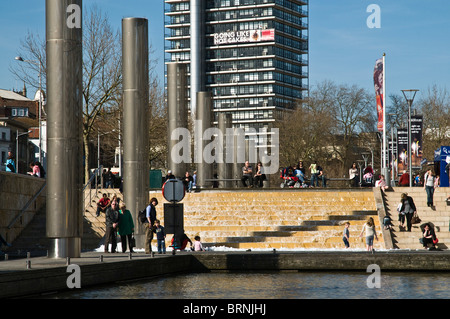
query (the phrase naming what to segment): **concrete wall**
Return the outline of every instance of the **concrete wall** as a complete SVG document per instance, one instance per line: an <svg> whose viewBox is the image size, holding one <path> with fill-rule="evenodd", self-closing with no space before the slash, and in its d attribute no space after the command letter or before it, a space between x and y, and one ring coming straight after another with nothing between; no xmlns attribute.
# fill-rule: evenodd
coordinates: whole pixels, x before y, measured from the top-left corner
<svg viewBox="0 0 450 319"><path fill-rule="evenodd" d="M33 218L36 212L44 206L46 201L46 191L42 192L35 202L31 204L21 217L11 229L7 228L10 223L21 211L27 203L39 190L45 184L45 179L19 174L4 172L0 172L0 192L1 196L0 205L0 234L10 243L14 241Z"/></svg>
<svg viewBox="0 0 450 319"><path fill-rule="evenodd" d="M81 288L143 278L167 276L178 273L192 273L216 271L223 272L269 271L359 271L366 272L369 265L378 265L382 271L406 271L419 272L428 271L433 272L450 270L450 254L446 253L412 252L400 252L396 253L380 252L373 254L365 252L307 252L285 253L272 252L262 253L247 252L241 253L214 253L203 252L190 254L181 254L174 256L167 255L153 258L146 255L133 256L133 260L128 260L124 254L105 258L104 262L100 262L97 255L90 255L80 259L73 259L72 264L79 266ZM0 298L6 298L59 291L68 291L67 282L72 273L68 268L64 259L52 259L44 257L31 260L31 269L25 270L25 259L4 261L0 265L0 274Z"/></svg>

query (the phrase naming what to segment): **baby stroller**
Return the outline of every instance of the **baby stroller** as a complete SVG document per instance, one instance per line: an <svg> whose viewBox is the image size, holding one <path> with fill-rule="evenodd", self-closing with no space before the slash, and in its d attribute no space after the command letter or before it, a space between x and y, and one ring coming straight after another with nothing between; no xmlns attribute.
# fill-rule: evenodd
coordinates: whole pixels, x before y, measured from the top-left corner
<svg viewBox="0 0 450 319"><path fill-rule="evenodd" d="M373 174L369 173L367 173L363 175L363 179L362 183L363 185L361 186L373 186Z"/></svg>
<svg viewBox="0 0 450 319"><path fill-rule="evenodd" d="M283 180L283 181L280 185L281 188L289 187L290 188L300 188L301 184L298 177L294 176L292 169L292 168L289 167L282 170L280 176Z"/></svg>
<svg viewBox="0 0 450 319"><path fill-rule="evenodd" d="M372 166L368 166L364 171L364 173L362 181L362 186L373 186L374 184L374 173L372 168L370 167Z"/></svg>

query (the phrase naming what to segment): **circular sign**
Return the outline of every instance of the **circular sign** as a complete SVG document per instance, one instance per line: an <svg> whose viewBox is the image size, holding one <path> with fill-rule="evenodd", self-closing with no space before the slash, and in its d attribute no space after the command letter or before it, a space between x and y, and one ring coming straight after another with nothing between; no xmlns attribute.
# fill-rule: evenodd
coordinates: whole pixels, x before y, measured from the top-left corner
<svg viewBox="0 0 450 319"><path fill-rule="evenodd" d="M182 200L184 198L185 194L185 189L184 185L182 181L177 179L170 179L166 181L162 187L162 193L165 199L170 202L178 202Z"/></svg>

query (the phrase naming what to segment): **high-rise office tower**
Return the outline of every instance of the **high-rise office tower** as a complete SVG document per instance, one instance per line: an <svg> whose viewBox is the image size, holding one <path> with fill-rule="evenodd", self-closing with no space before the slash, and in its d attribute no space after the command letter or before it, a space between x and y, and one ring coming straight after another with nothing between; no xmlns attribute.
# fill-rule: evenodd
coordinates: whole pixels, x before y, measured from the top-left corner
<svg viewBox="0 0 450 319"><path fill-rule="evenodd" d="M196 112L196 92L205 91L212 92L213 102L213 120L216 124L219 112L231 112L233 127L250 128L270 128L272 123L286 110L293 109L299 100L307 96L308 86L308 0L165 0L165 63L174 62L187 63L188 83L187 93L191 114Z"/></svg>

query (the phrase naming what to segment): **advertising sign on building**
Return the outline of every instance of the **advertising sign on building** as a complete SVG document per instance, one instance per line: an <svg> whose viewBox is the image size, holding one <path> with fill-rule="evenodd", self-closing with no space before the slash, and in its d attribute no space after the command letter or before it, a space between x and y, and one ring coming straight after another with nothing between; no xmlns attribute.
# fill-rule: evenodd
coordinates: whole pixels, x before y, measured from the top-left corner
<svg viewBox="0 0 450 319"><path fill-rule="evenodd" d="M267 29L261 30L249 30L233 31L218 33L213 34L214 41L214 45L228 44L243 43L254 42L271 41L275 40L275 29Z"/></svg>

